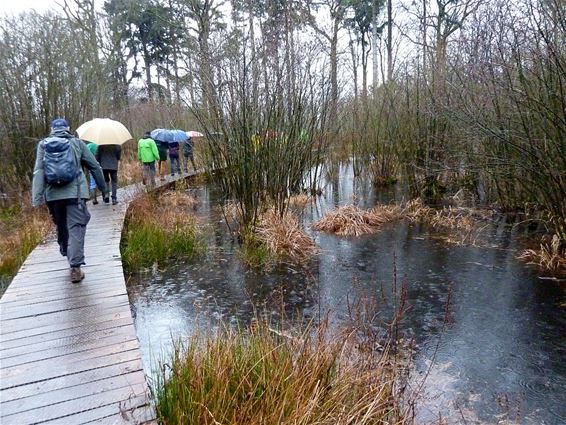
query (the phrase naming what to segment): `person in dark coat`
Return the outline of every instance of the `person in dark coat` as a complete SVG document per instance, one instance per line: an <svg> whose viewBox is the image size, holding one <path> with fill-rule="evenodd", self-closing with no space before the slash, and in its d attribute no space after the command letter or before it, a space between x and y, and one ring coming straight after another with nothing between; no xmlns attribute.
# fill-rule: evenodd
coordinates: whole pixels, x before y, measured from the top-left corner
<svg viewBox="0 0 566 425"><path fill-rule="evenodd" d="M190 159L193 168L196 173L196 167L194 159L193 150L193 141L191 137L188 138L188 139L183 142L184 169L185 173L188 173L188 163Z"/></svg>
<svg viewBox="0 0 566 425"><path fill-rule="evenodd" d="M180 147L179 142L172 142L169 143L169 147L170 171L172 178L175 174L175 169L180 175L181 173L180 161L179 154L179 149Z"/></svg>
<svg viewBox="0 0 566 425"><path fill-rule="evenodd" d="M168 149L169 147L167 142L159 141L156 140L156 144L158 149L159 156L158 167L158 173L161 177L162 181L165 177L162 175L167 172L166 169L162 171L162 164L166 163L167 161L168 153Z"/></svg>
<svg viewBox="0 0 566 425"><path fill-rule="evenodd" d="M111 179L112 195L112 204L115 205L118 203L117 197L118 177L118 165L121 158L121 146L117 145L99 145L97 151L96 158L102 168L105 182L108 186Z"/></svg>

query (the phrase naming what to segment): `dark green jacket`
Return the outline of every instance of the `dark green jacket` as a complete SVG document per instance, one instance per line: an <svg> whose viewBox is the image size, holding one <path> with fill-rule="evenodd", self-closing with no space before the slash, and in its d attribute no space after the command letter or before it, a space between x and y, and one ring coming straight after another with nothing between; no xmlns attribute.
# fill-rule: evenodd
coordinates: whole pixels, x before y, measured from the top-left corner
<svg viewBox="0 0 566 425"><path fill-rule="evenodd" d="M57 187L49 184L45 181L43 162L44 152L44 139L38 143L32 185L32 205L37 206L45 202L66 199L89 199L89 190L85 175L82 169L74 182L71 182L64 186ZM103 177L102 170L95 158L85 144L67 131L59 129L51 132L50 136L62 137L68 139L74 150L77 162L89 169L95 180L100 191L105 194L107 193L107 188Z"/></svg>

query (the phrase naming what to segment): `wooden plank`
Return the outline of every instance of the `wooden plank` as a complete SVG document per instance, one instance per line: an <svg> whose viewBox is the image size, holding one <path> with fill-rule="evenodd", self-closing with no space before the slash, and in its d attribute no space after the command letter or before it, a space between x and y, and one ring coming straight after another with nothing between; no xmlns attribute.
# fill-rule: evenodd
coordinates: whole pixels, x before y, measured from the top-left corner
<svg viewBox="0 0 566 425"><path fill-rule="evenodd" d="M0 341L0 350L7 350L19 347L25 348L37 344L44 344L54 340L57 340L83 334L93 333L133 324L132 318L130 317L116 319L112 318L109 320L98 322L90 322L82 326L78 326L68 329L53 328L55 329L39 334L36 333L28 336L23 336L19 338L6 341Z"/></svg>
<svg viewBox="0 0 566 425"><path fill-rule="evenodd" d="M115 388L129 387L138 384L146 384L145 376L141 370L133 372L105 378L92 382L84 382L78 385L64 387L56 390L36 394L26 397L2 402L1 416L6 416L43 407L64 401L75 400L80 398L99 394Z"/></svg>
<svg viewBox="0 0 566 425"><path fill-rule="evenodd" d="M101 380L136 372L143 373L142 363L140 358L134 358L125 361L108 365L82 372L23 385L10 388L0 391L0 403L4 403L12 400L26 399L35 396L67 388L71 388L78 385L91 383L92 387L96 387L98 382Z"/></svg>
<svg viewBox="0 0 566 425"><path fill-rule="evenodd" d="M2 306L8 307L19 306L24 307L35 304L40 304L65 299L72 300L76 298L100 295L121 294L128 294L124 285L118 285L113 282L108 282L104 281L99 285L74 285L78 290L67 290L60 288L54 289L50 291L45 291L30 293L29 291L17 294L14 294L10 297L4 300Z"/></svg>
<svg viewBox="0 0 566 425"><path fill-rule="evenodd" d="M50 265L48 264L33 265L27 266L22 266L19 273L28 277L32 277L35 275L52 274L66 274L68 275L70 267L66 261L59 261ZM96 261L89 262L84 266L85 271L91 268L99 266L106 267L111 267L116 264L121 265L121 257L113 257L105 258L97 257ZM67 273L58 273L62 271Z"/></svg>
<svg viewBox="0 0 566 425"><path fill-rule="evenodd" d="M6 292L26 290L30 290L57 285L72 285L70 278L70 270L68 268L53 274L46 273L39 276L22 275L14 283L18 286L10 291L11 284ZM96 281L105 278L116 276L121 276L123 279L123 271L121 262L103 267L84 266L85 278L80 284L73 285L85 285L92 281Z"/></svg>
<svg viewBox="0 0 566 425"><path fill-rule="evenodd" d="M49 359L38 361L32 364L27 364L10 367L2 368L1 372L0 389L4 390L15 386L24 385L90 370L120 362L136 359L140 357L138 340L128 341L128 342L99 349L89 350L79 353L63 355L53 359Z"/></svg>
<svg viewBox="0 0 566 425"><path fill-rule="evenodd" d="M117 289L110 291L96 293L91 295L85 294L79 297L40 301L28 303L4 304L2 310L2 318L8 320L12 317L22 317L22 310L27 310L27 315L35 315L44 314L55 311L66 310L104 303L107 301L112 302L116 299L126 297L127 299L127 291L119 287L122 285L116 285Z"/></svg>
<svg viewBox="0 0 566 425"><path fill-rule="evenodd" d="M88 307L80 310L64 311L38 317L29 317L10 320L2 322L2 340L13 338L11 334L31 329L37 329L37 333L42 333L46 331L44 327L54 325L60 327L57 329L65 329L83 325L96 320L103 314L106 318L110 315L116 318L131 316L130 307L129 303L119 305L106 307L98 306Z"/></svg>
<svg viewBox="0 0 566 425"><path fill-rule="evenodd" d="M75 415L69 416L51 421L43 422L38 423L52 425L68 425L77 424L100 423L108 425L126 424L130 425L139 424L147 421L148 417L151 417L151 408L148 404L148 397L142 396L125 400L98 408L82 412Z"/></svg>
<svg viewBox="0 0 566 425"><path fill-rule="evenodd" d="M3 369L4 368L40 361L47 360L64 355L74 354L96 349L102 349L114 345L124 343L135 340L135 332L131 329L127 327L123 327L99 332L93 335L78 335L74 337L61 340L53 340L42 345L19 347L19 349L8 352L2 352L1 361Z"/></svg>
<svg viewBox="0 0 566 425"><path fill-rule="evenodd" d="M113 297L89 299L81 299L73 303L62 301L55 301L49 305L39 304L32 305L28 309L14 308L6 308L2 313L2 320L8 322L12 320L34 317L42 317L52 315L61 312L69 312L70 315L72 311L89 308L94 309L99 306L102 308L112 307L129 303L127 295L118 295Z"/></svg>
<svg viewBox="0 0 566 425"><path fill-rule="evenodd" d="M103 407L109 407L104 411L113 414L120 414L120 402L126 402L123 404L128 405L127 401L132 400L136 401L130 406L135 407L147 404L147 388L145 383L110 389L102 393L95 394L95 396L84 397L56 403L31 410L20 412L10 415L2 416L2 423L42 423L60 419L66 418L64 423L71 423L78 419L75 415L82 414L81 422L86 422L89 418L99 419L102 415L97 412L88 413L89 411Z"/></svg>
<svg viewBox="0 0 566 425"><path fill-rule="evenodd" d="M127 291L123 285L115 284L111 282L102 283L102 288L107 288L107 290L90 293L85 290L69 291L64 289L59 292L59 297L64 299L47 299L43 296L31 299L2 304L1 317L7 320L19 310L23 307L30 313L37 314L42 310L55 310L55 308L62 306L66 304L68 309L75 308L79 306L94 305L94 301L103 302L107 299L127 296ZM97 288L97 286L92 286L91 289ZM65 295L73 295L66 298Z"/></svg>
<svg viewBox="0 0 566 425"><path fill-rule="evenodd" d="M144 406L133 409L133 411L122 414L110 416L87 422L90 425L130 425L134 424L141 425L157 425L158 423L155 417L155 409L151 406Z"/></svg>

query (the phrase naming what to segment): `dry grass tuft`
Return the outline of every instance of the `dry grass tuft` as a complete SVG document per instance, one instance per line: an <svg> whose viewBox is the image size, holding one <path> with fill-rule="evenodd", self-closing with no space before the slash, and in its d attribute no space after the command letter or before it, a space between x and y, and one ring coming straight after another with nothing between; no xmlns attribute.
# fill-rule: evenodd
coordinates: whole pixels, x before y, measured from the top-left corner
<svg viewBox="0 0 566 425"><path fill-rule="evenodd" d="M176 190L174 191L170 191L163 194L159 197L159 205L160 209L176 208L180 207L185 208L190 208L194 207L197 203L197 201L194 197L183 191Z"/></svg>
<svg viewBox="0 0 566 425"><path fill-rule="evenodd" d="M479 211L467 208L446 207L438 210L425 205L420 198L407 202L403 210L403 215L408 219L413 222L419 221L424 222L436 228L440 228L458 230L469 232L474 230L478 221L478 217L485 218L485 214Z"/></svg>
<svg viewBox="0 0 566 425"><path fill-rule="evenodd" d="M520 259L530 264L536 265L542 269L558 276L566 276L566 249L560 238L556 234L549 238L544 238L540 245L539 249L529 249L522 252L518 257Z"/></svg>
<svg viewBox="0 0 566 425"><path fill-rule="evenodd" d="M324 231L346 236L358 236L376 232L384 224L401 218L401 210L398 206L390 205L381 205L369 210L364 210L352 205L347 205L338 208L328 213L321 219L312 225L314 230Z"/></svg>
<svg viewBox="0 0 566 425"><path fill-rule="evenodd" d="M305 207L313 198L312 196L308 195L309 194L301 193L303 194L294 195L290 197L288 201L290 207L298 208L300 209Z"/></svg>
<svg viewBox="0 0 566 425"><path fill-rule="evenodd" d="M445 242L460 244L476 244L474 236L482 230L478 228L478 221L488 218L484 212L466 208L459 208L449 207L441 209L434 209L424 204L421 199L417 198L406 203L404 207L393 205L380 205L368 210L364 210L352 205L342 206L330 212L312 226L316 230L325 231L346 236L357 236L376 232L385 224L405 218L412 222L423 222L437 229L458 231L458 239L448 237L444 238Z"/></svg>
<svg viewBox="0 0 566 425"><path fill-rule="evenodd" d="M52 222L46 207L34 209L27 200L29 197L28 195L24 204L3 209L0 213L0 280L10 281L18 271L20 267L30 253L45 237L53 228Z"/></svg>
<svg viewBox="0 0 566 425"><path fill-rule="evenodd" d="M137 158L137 155L127 151L123 153L122 160L120 161L118 173L119 183L121 187L137 183L142 181L143 177L143 170L142 166Z"/></svg>
<svg viewBox="0 0 566 425"><path fill-rule="evenodd" d="M332 335L322 334L314 330L291 336L261 323L250 332L223 328L214 335L206 334L194 337L183 347L178 347L172 357L162 364L155 394L159 419L163 424L244 424L249 425L272 424L334 425L357 424L412 424L410 408L403 405L406 388L400 381L398 374L399 367L389 354L387 347L383 350L363 350L356 331L342 331Z"/></svg>
<svg viewBox="0 0 566 425"><path fill-rule="evenodd" d="M318 248L311 237L301 228L297 219L292 213L287 212L282 218L272 210L270 210L262 215L257 225L254 230L255 237L266 246L269 253L278 258L301 264L305 263L318 252Z"/></svg>
<svg viewBox="0 0 566 425"><path fill-rule="evenodd" d="M226 218L229 222L236 223L241 223L241 210L237 203L233 202L234 201L231 201L227 202L222 206L223 212Z"/></svg>

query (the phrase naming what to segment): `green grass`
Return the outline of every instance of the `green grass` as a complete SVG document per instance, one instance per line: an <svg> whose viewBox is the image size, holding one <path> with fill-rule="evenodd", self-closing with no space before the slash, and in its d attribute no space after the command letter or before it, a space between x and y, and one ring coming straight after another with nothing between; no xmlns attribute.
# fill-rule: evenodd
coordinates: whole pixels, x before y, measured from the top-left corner
<svg viewBox="0 0 566 425"><path fill-rule="evenodd" d="M186 225L177 226L171 230L162 228L158 224L150 223L129 223L123 242L122 257L124 266L129 270L135 270L144 267L150 266L155 263L161 264L169 258L190 257L202 254L205 247L204 242L200 236L196 233L194 226Z"/></svg>
<svg viewBox="0 0 566 425"><path fill-rule="evenodd" d="M127 217L121 244L122 260L126 270L132 271L155 264L161 264L170 258L191 258L203 254L206 250L206 244L202 234L198 232L193 217L189 214L184 206L175 202L185 199L182 192L169 192L173 196L154 194L147 194L135 201L129 211Z"/></svg>
<svg viewBox="0 0 566 425"><path fill-rule="evenodd" d="M249 231L244 233L247 235L243 240L240 251L240 255L243 261L249 266L256 269L267 269L271 267L275 261L266 244L255 236L253 232Z"/></svg>

